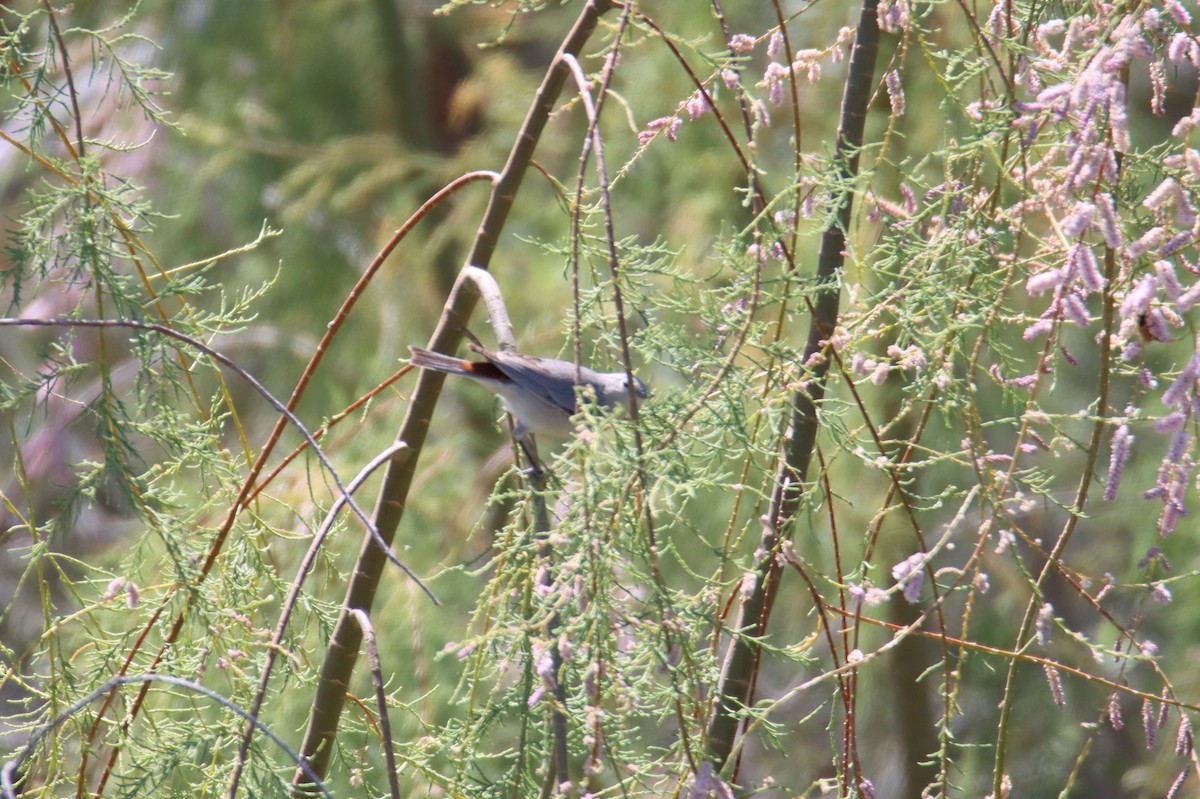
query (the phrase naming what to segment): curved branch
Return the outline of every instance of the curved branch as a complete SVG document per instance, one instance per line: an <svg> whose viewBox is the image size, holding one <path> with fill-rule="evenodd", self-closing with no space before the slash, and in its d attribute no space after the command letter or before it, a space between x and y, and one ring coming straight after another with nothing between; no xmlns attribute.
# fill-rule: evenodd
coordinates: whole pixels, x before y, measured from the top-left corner
<svg viewBox="0 0 1200 799"><path fill-rule="evenodd" d="M362 643L362 628L352 616L355 609L370 611L385 567L373 542L364 541L330 642L300 753L318 777L326 773L350 678ZM578 54L595 29L600 16L612 7L611 0L589 0L551 63L500 176L493 184L492 194L466 264L483 271L487 269L524 174L569 72L561 54ZM382 537L390 543L403 516L414 477L415 468L445 376L430 370L421 370L408 410L396 438L408 446L388 463L373 520ZM460 278L452 289L441 318L429 342L429 349L443 352L452 351L459 345L468 320L480 296L479 286L474 280ZM299 768L292 779L294 788L300 793L311 778Z"/></svg>
<svg viewBox="0 0 1200 799"><path fill-rule="evenodd" d="M347 495L338 497L315 535L297 571L287 597L282 606L279 620L266 652L258 687L249 711L250 715L233 768L228 795L235 797L248 753L253 733L258 723L250 721L257 719L265 699L272 670L282 646L283 638L298 600L300 591L304 581L311 571L321 548L345 502ZM404 448L404 442L396 442L371 460L348 485L349 493L356 492L363 482ZM370 624L357 616L361 611L356 611L355 617L365 631ZM390 766L394 754L391 749L389 736L386 740ZM369 654L374 646L373 634L369 634L367 643ZM394 768L388 774L394 781ZM386 713L385 707L381 702L381 713ZM379 659L375 652L372 663Z"/></svg>
<svg viewBox="0 0 1200 799"><path fill-rule="evenodd" d="M209 698L238 715L262 732L304 770L311 775L313 785L328 799L334 798L321 780L285 742L253 716L223 696L195 682L172 676L151 673L147 674L118 676L108 680L75 703L69 708L44 725L31 736L17 756L0 767L0 790L4 799L14 799L25 794L17 792L16 784L20 782L20 767L32 753L42 739L89 705L122 685L139 684L146 686L155 682L168 684L184 688Z"/></svg>

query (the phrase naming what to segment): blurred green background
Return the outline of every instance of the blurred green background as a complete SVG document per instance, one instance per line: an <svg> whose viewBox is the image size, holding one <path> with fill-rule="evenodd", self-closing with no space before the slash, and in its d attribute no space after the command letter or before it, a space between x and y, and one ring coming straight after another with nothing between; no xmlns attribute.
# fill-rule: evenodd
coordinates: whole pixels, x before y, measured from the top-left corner
<svg viewBox="0 0 1200 799"><path fill-rule="evenodd" d="M127 57L170 73L153 86L173 128L115 108L101 72L88 73L89 50L72 50L89 137L145 143L137 149L102 156L107 171L140 185L160 216L144 240L168 270L241 247L269 226L279 234L215 264L208 276L230 295L274 281L247 327L213 343L285 398L336 310L372 256L429 195L466 170L501 168L543 73L580 6L464 5L440 14L438 4L387 0L256 2L241 0L144 0L123 27L150 40L126 42ZM430 720L452 720L460 662L442 651L462 640L485 576L471 571L491 549L507 505L487 503L510 450L491 397L475 387L447 384L397 548L447 603L434 609L398 574L390 576L376 609L403 699L427 715L397 714L397 740L417 740ZM746 249L745 174L711 115L684 122L674 144L659 138L641 151L637 135L650 120L674 113L694 88L665 47L638 32L626 49L603 120L618 239L675 253L664 273L646 278L649 288L712 304L740 278L727 264ZM411 344L425 344L482 216L487 189L481 182L437 209L394 253L334 343L299 411L313 428L399 369ZM571 289L566 256L571 217L557 185L530 171L493 263L524 351L569 358ZM881 796L903 796L917 753L935 748L936 678L913 679L941 656L940 647L916 641L859 681L860 734ZM1138 564L1150 546L1162 547L1175 575L1195 574L1194 525L1160 542L1139 491L1152 484L1158 458L1147 436L1116 503L1098 509L1080 525L1072 566L1095 579L1110 571L1129 587L1164 573ZM886 100L873 106L866 141L888 140L887 160L869 180L872 191L895 200L901 180L926 188L940 183L947 162L928 158L972 131L928 64L910 53L906 65L907 116L889 121ZM1052 796L1070 771L1089 724L1101 722L1108 690L1068 680L1069 709L1053 710L1042 674L1027 667L1015 709L1014 770L1037 796ZM798 795L832 771L828 729L801 721L832 689L780 711L774 748L755 739L746 758L746 780L773 795ZM758 131L756 159L780 196L790 191L796 152L828 156L844 66L827 65L825 76L800 94L801 142L794 141L788 106L772 108L773 126ZM1175 773L1168 750L1145 756L1131 703L1125 730L1098 736L1079 780L1078 795L1134 797L1162 793ZM963 795L984 795L991 763L990 745L1005 664L971 655L966 661L955 731ZM273 536L234 542L237 557L271 561L287 581L305 543L292 540L329 500L295 465L271 490L263 521ZM680 551L671 576L691 591L709 570L733 502L728 492L691 497L669 532ZM351 474L390 442L404 412L411 375L343 423L325 442L343 473ZM118 570L131 556L122 546L138 526L118 504L97 503L62 515L60 549ZM1144 622L1171 662L1181 695L1194 696L1197 638L1195 581L1174 583L1175 603ZM992 591L974 606L972 638L1004 649L1027 598L1021 568L1000 553L988 563ZM710 5L662 2L639 7L671 29L701 77L709 77L725 46ZM844 456L830 468L843 534L857 553L888 483ZM637 367L657 395L647 414L664 429L700 380L678 348L647 346ZM541 141L535 160L572 192L586 119L568 90ZM85 423L49 435L42 516L55 515L74 463L100 456ZM690 315L668 303L648 301L631 309L636 328L671 328L717 360L726 338L711 322L720 309ZM792 48L828 46L856 11L844 3L793 4ZM359 545L358 528L348 523L333 543L311 590L328 603L340 602L344 573ZM0 165L5 219L19 217L28 190L44 179L20 152L2 147ZM813 632L812 604L796 582L786 582L772 627L784 646ZM1049 599L1066 626L1107 647L1114 633L1061 583ZM1044 404L1072 414L1094 390L1095 364L1082 355L1082 368L1061 373ZM977 413L997 423L995 451L1009 447L1022 399L985 385ZM1155 147L1173 122L1146 114L1144 75L1133 75L1131 105L1136 146ZM241 383L229 381L253 451L276 415ZM51 335L6 332L0 351L26 373L36 370ZM828 521L819 511L799 526L796 547L829 575ZM880 576L915 549L900 519L888 519L874 566ZM1040 498L1013 515L1033 539L1054 535L1063 511ZM968 44L972 32L954 9L935 7L925 23L945 47ZM6 645L21 651L42 631L42 619L12 611L0 621ZM105 28L123 11L115 3L76 3L63 24ZM733 30L760 34L776 23L767 3L727 9ZM920 490L967 492L970 472L957 464L932 466ZM794 662L767 663L759 695L778 696L804 677ZM53 317L77 301L45 288L26 295L23 315ZM962 434L948 405L933 423L927 445L953 452ZM1037 465L1069 491L1077 453L1035 455ZM811 272L820 227L807 220L795 245L798 272ZM281 707L281 729L298 731L308 710L308 683ZM907 389L860 387L884 421ZM807 317L793 305L781 326L782 341L800 347L807 332ZM1015 328L995 343L998 359L1030 365ZM1142 616L1148 594L1128 591L1109 612L1124 620ZM753 485L772 472L770 435L761 438L751 475ZM25 561L8 558L0 591L16 596ZM1169 373L1182 348L1164 346L1149 355L1155 373ZM46 418L26 408L12 414L23 442ZM706 452L697 442L694 459L726 463L733 483L740 453ZM344 745L378 766L371 737L358 729ZM886 281L855 264L845 281L875 290ZM857 217L853 243L868 252L879 229ZM1189 111L1186 75L1169 94L1176 118ZM1062 635L1063 657L1122 680L1113 667L1088 664ZM589 43L584 69L598 70L608 34ZM143 541L136 557L152 564L166 547ZM747 506L730 524L752 532L757 512ZM927 511L932 526L949 522L954 505ZM745 74L752 85L765 63L760 46ZM896 597L886 611L898 623L910 612ZM885 37L881 66L896 54L897 37ZM725 92L720 107L736 122L738 104ZM215 525L226 508L215 501L205 523ZM831 454L843 444L837 430L825 440ZM313 625L311 670L321 662ZM605 263L592 257L589 267L603 281ZM743 558L754 549L751 533L739 545ZM1127 374L1117 393L1137 391ZM490 341L481 316L473 330ZM300 441L289 431L283 452ZM358 694L369 691L360 667ZM238 450L232 426L225 444Z"/></svg>

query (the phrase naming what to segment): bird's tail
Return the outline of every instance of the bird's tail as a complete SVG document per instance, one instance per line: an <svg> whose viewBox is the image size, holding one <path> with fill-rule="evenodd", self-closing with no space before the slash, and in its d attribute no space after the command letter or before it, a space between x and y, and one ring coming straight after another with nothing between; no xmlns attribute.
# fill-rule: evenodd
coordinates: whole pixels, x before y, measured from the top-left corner
<svg viewBox="0 0 1200 799"><path fill-rule="evenodd" d="M411 358L411 363L415 366L442 372L459 375L472 376L471 363L461 359L428 350L420 347L410 346Z"/></svg>

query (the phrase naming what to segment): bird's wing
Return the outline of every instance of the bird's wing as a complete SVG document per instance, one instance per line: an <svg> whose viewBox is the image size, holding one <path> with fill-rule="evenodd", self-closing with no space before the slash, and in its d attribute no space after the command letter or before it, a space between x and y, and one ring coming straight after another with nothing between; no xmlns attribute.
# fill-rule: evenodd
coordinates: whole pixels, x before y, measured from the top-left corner
<svg viewBox="0 0 1200 799"><path fill-rule="evenodd" d="M517 385L534 394L544 401L572 415L576 410L574 384L576 367L570 362L504 352L491 352L479 347L471 347L490 361ZM590 370L583 369L583 379L586 384Z"/></svg>

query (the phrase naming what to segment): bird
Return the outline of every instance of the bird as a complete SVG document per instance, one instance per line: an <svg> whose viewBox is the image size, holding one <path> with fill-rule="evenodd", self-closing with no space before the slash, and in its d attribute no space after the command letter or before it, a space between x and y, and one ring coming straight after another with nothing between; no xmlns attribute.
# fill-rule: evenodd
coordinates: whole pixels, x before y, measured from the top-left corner
<svg viewBox="0 0 1200 799"><path fill-rule="evenodd" d="M604 408L629 407L630 393L626 372L601 373L586 367L578 367L572 362L501 351L490 351L477 344L468 344L469 349L483 357L482 361L465 360L411 345L411 364L422 368L471 378L487 386L499 396L505 408L515 420L514 435L519 439L531 434L570 436L576 431L570 419L578 410L576 399L577 371L580 385L593 388L598 406ZM649 394L646 384L634 376L633 380L634 394L644 400Z"/></svg>

